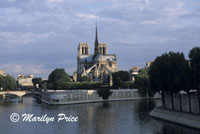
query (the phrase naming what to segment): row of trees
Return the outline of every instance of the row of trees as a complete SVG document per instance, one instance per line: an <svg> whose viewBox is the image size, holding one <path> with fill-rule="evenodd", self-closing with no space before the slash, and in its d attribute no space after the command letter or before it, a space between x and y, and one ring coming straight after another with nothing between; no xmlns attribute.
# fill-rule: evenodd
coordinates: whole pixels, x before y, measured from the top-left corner
<svg viewBox="0 0 200 134"><path fill-rule="evenodd" d="M69 75L66 73L64 69L54 69L50 74L47 80L42 81L42 79L40 78L34 78L32 81L36 89L52 89L56 90L63 89L97 89L102 87L103 86L108 85L107 83L99 82L88 82L88 81L87 77L82 77L82 78L81 82L72 82Z"/></svg>
<svg viewBox="0 0 200 134"><path fill-rule="evenodd" d="M177 52L172 52L166 53L160 56L158 56L152 64L149 71L149 83L150 89L151 89L155 92L162 92L162 99L163 107L166 108L165 99L165 97L164 97L166 93L171 95L172 109L174 109L174 105L173 96L174 92L179 94L180 106L180 110L182 110L182 103L180 93L181 89L182 90L186 91L189 95L189 104L190 110L191 112L190 95L190 90L193 89L197 89L198 93L199 105L200 103L199 95L200 83L200 48L198 47L194 47L196 48L191 49L189 53L189 60L185 59L185 57L183 53Z"/></svg>
<svg viewBox="0 0 200 134"><path fill-rule="evenodd" d="M0 74L0 87L1 89L0 90L15 90L17 88L17 84L15 79L11 76L9 75L5 76L1 76Z"/></svg>

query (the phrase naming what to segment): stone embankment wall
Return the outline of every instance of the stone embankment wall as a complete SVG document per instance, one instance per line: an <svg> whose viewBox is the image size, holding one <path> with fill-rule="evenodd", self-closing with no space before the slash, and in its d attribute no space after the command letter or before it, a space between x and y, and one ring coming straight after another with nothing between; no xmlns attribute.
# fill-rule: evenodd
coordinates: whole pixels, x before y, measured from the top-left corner
<svg viewBox="0 0 200 134"><path fill-rule="evenodd" d="M99 97L96 90L65 90L67 91L62 91L44 92L42 94L42 101L49 104L55 105L64 104L68 104L83 103L96 102L103 101L101 97ZM109 101L125 100L142 99L149 99L146 97L141 97L139 94L137 89L121 89L119 90L110 90L112 91L112 95L109 97ZM160 98L160 95L158 94L154 97L151 98Z"/></svg>
<svg viewBox="0 0 200 134"><path fill-rule="evenodd" d="M191 109L192 113L199 113L199 104L197 94L192 94L190 95L191 97ZM186 112L189 112L189 96L186 94L181 94L182 106L182 110ZM179 110L180 110L179 96L178 94L174 94L173 97L174 105L174 109L178 111ZM166 108L168 109L172 109L171 96L169 95L165 95L166 104Z"/></svg>

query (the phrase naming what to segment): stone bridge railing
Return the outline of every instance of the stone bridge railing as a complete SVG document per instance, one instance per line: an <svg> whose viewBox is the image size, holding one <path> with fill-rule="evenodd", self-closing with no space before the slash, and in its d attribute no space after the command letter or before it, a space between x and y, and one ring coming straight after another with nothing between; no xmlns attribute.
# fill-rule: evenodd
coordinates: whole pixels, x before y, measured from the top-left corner
<svg viewBox="0 0 200 134"><path fill-rule="evenodd" d="M21 103L23 100L23 96L27 95L28 94L39 94L39 92L37 91L0 91L0 94L2 97L4 101L6 98L6 96L7 94L14 95L18 96L20 98L18 99Z"/></svg>

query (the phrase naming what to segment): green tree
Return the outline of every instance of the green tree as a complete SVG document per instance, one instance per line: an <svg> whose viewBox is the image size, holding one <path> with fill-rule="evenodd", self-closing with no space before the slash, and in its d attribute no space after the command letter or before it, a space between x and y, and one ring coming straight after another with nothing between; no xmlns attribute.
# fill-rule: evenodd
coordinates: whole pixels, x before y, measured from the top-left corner
<svg viewBox="0 0 200 134"><path fill-rule="evenodd" d="M140 68L138 75L137 76L141 78L149 78L149 73L148 75L149 68L142 68L141 70Z"/></svg>
<svg viewBox="0 0 200 134"><path fill-rule="evenodd" d="M122 86L122 82L129 81L130 80L130 76L128 72L126 71L121 71L113 73L112 74L113 84L113 88L121 88Z"/></svg>
<svg viewBox="0 0 200 134"><path fill-rule="evenodd" d="M86 76L82 76L80 80L80 82L88 82L88 77Z"/></svg>
<svg viewBox="0 0 200 134"><path fill-rule="evenodd" d="M103 100L108 100L109 96L113 93L109 90L111 89L105 88L103 89L98 89L97 92L99 96L103 98Z"/></svg>
<svg viewBox="0 0 200 134"><path fill-rule="evenodd" d="M122 81L118 76L115 81L113 79L113 88L120 89L122 85Z"/></svg>
<svg viewBox="0 0 200 134"><path fill-rule="evenodd" d="M45 90L47 90L48 80L44 80L43 79L41 88Z"/></svg>
<svg viewBox="0 0 200 134"><path fill-rule="evenodd" d="M12 76L8 75L6 76L0 76L0 88L2 88L4 90L16 90L17 86L16 81Z"/></svg>
<svg viewBox="0 0 200 134"><path fill-rule="evenodd" d="M150 89L149 86L149 73L148 75L149 68L142 68L144 69L140 69L138 75L135 75L135 80L133 84L133 87L138 89L139 92L141 96L146 96L144 97L148 96L150 97L154 96L155 92Z"/></svg>
<svg viewBox="0 0 200 134"><path fill-rule="evenodd" d="M191 73L192 76L191 77L192 88L197 89L198 93L197 91L199 103L199 113L200 111L200 47L195 47L191 49L189 53L189 58Z"/></svg>
<svg viewBox="0 0 200 134"><path fill-rule="evenodd" d="M129 81L130 77L129 73L126 71L120 71L112 73L113 81L115 81L118 77L123 81Z"/></svg>
<svg viewBox="0 0 200 134"><path fill-rule="evenodd" d="M171 97L172 109L174 109L173 93L181 92L179 91L182 90L186 89L187 85L187 77L188 63L183 54L183 53L176 52L178 53L173 52L169 52L157 57L153 63L152 64L149 71L149 76L150 88L156 92L162 91L162 97L163 107L166 108L165 99L164 95L166 91L166 93L170 93Z"/></svg>
<svg viewBox="0 0 200 134"><path fill-rule="evenodd" d="M48 78L48 88L57 89L62 89L68 81L69 82L70 82L70 78L69 78L67 73L66 73L64 69L54 69L56 70L52 71Z"/></svg>
<svg viewBox="0 0 200 134"><path fill-rule="evenodd" d="M5 80L4 76L1 76L0 74L0 87L1 89L5 89Z"/></svg>
<svg viewBox="0 0 200 134"><path fill-rule="evenodd" d="M32 81L35 88L37 89L36 85L38 84L40 89L42 86L42 78L38 77L35 78L33 78Z"/></svg>
<svg viewBox="0 0 200 134"><path fill-rule="evenodd" d="M140 95L144 97L150 96L148 97L152 96L151 97L154 95L151 91L150 93L149 84L149 79L147 77L143 77L135 76L134 87L135 88L137 88Z"/></svg>

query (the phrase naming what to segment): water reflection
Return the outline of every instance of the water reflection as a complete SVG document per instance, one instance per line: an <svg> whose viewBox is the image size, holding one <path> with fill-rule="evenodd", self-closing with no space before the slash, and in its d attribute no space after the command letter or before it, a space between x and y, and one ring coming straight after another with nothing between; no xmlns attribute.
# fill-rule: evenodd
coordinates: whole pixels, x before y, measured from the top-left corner
<svg viewBox="0 0 200 134"><path fill-rule="evenodd" d="M162 121L153 119L149 116L149 112L157 105L161 104L160 100L154 101L143 100L125 101L97 103L80 104L74 105L52 106L47 105L42 103L42 104L37 103L37 101L29 97L24 99L24 103L18 103L17 101L9 102L0 102L0 127L1 133L5 134L22 133L27 133L31 134L40 133L47 134L52 133L59 134L68 133L77 134L81 133L88 134L189 134L197 134L200 132L188 128ZM53 122L46 125L45 123L29 123L21 121L17 123L11 123L9 119L10 113L16 112L20 114L25 113L32 113L38 116L45 114L56 117L60 113L64 113L67 115L78 116L79 121L75 123L67 123L63 121L59 123L57 122Z"/></svg>

